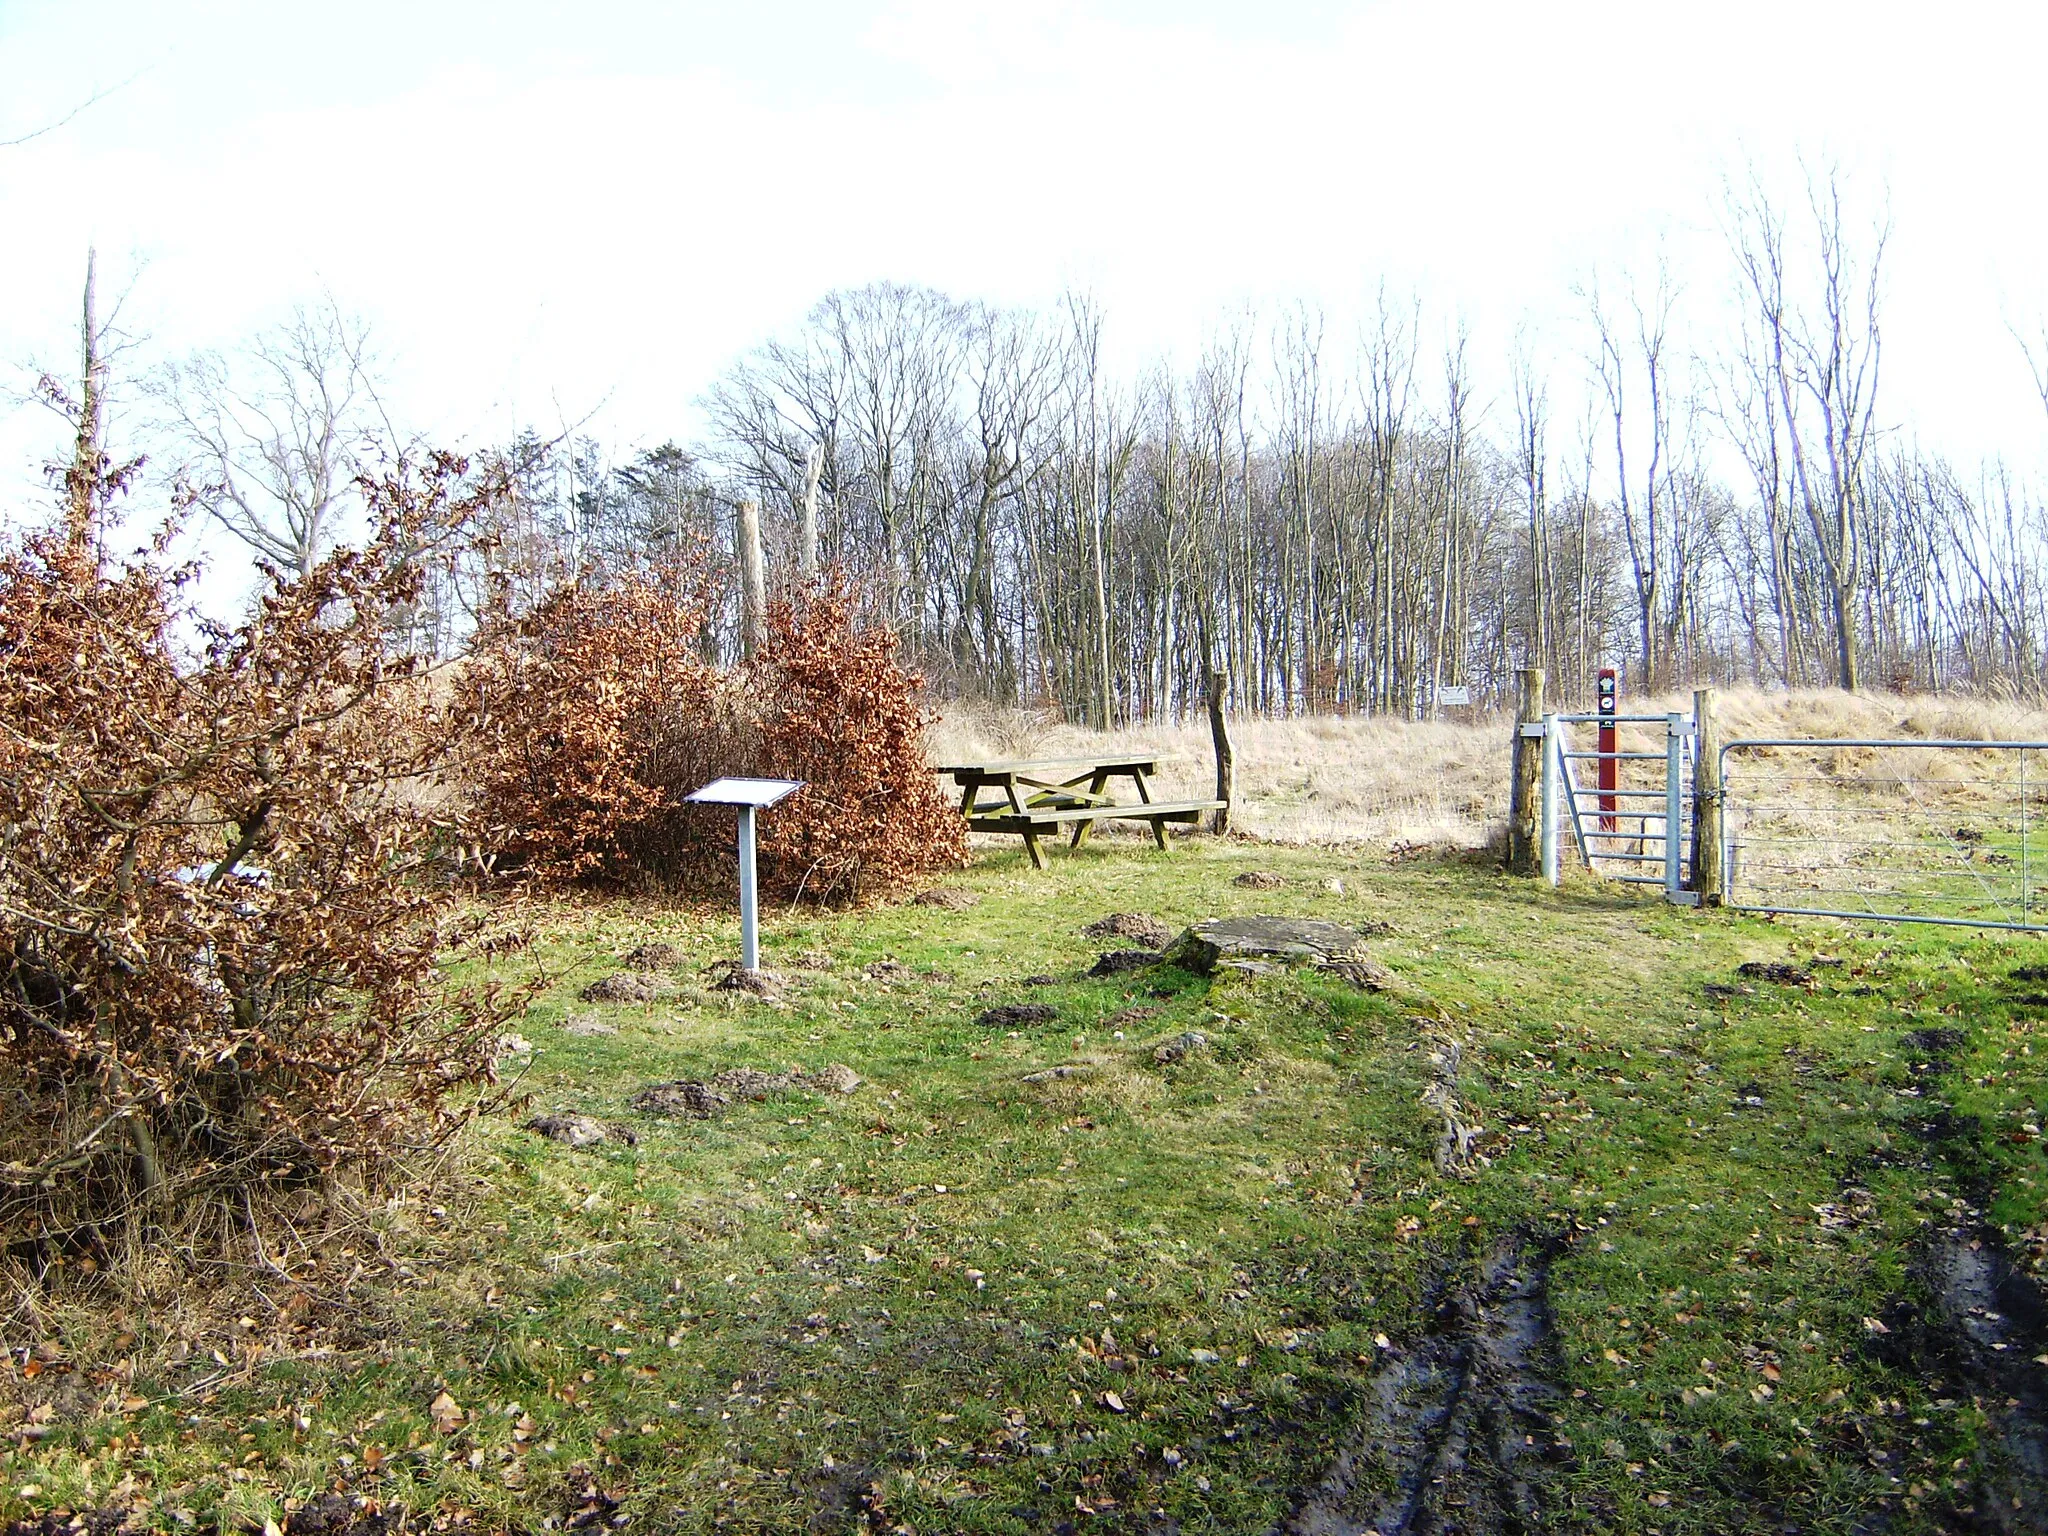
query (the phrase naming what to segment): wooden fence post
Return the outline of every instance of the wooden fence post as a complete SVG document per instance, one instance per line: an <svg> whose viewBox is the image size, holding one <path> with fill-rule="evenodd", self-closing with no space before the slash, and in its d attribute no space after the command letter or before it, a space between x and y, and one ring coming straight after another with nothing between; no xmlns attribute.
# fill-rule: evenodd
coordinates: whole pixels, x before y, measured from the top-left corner
<svg viewBox="0 0 2048 1536"><path fill-rule="evenodd" d="M765 642L766 575L761 541L758 503L748 499L740 502L735 523L735 553L741 580L741 645L743 658L750 662Z"/></svg>
<svg viewBox="0 0 2048 1536"><path fill-rule="evenodd" d="M819 488L824 460L824 446L821 442L813 447L807 455L804 493L800 507L798 564L801 580L810 581L818 576L818 504Z"/></svg>
<svg viewBox="0 0 2048 1536"><path fill-rule="evenodd" d="M1724 788L1721 777L1720 734L1714 716L1714 689L1702 688L1694 691L1696 744L1693 815L1693 888L1699 895L1702 906L1721 906L1726 898L1726 870L1724 864Z"/></svg>
<svg viewBox="0 0 2048 1536"><path fill-rule="evenodd" d="M1520 693L1513 745L1507 868L1511 874L1534 876L1541 872L1541 847L1539 827L1541 765L1543 748L1544 674L1540 668L1526 668L1519 672Z"/></svg>
<svg viewBox="0 0 2048 1536"><path fill-rule="evenodd" d="M1234 799L1234 750L1228 732L1225 710L1228 688L1228 674L1223 668L1212 668L1209 673L1207 699L1216 766L1214 798L1225 803L1212 813L1210 831L1219 837L1228 832L1231 803Z"/></svg>

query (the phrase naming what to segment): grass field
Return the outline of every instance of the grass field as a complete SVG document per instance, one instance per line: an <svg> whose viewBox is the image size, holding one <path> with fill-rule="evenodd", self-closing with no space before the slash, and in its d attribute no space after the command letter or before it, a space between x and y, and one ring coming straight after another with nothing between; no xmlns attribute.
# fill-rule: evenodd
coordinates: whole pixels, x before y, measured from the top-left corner
<svg viewBox="0 0 2048 1536"><path fill-rule="evenodd" d="M1017 852L987 852L950 884L975 904L774 918L765 962L791 981L779 1001L707 990L699 969L734 948L730 922L653 905L558 906L544 914L549 993L526 1023L531 1105L628 1124L638 1140L573 1151L499 1118L478 1126L434 1191L339 1232L308 1285L268 1277L225 1329L98 1304L51 1310L51 1339L15 1340L0 1514L114 1507L156 1527L317 1528L291 1511L326 1491L454 1528L958 1532L1428 1529L1674 1532L2042 1529L2048 1338L2025 1304L2048 1241L2040 1134L2048 989L2013 974L2048 958L2032 938L1845 927L1676 910L1580 880L1555 893L1457 854L1422 857L1193 839L1164 856L1109 840L1034 875ZM1271 911L1388 927L1366 947L1396 978L1381 992L1314 971L1208 981L1168 968L1094 980L1084 924L1114 911L1166 920ZM864 1079L852 1094L781 1092L703 1120L654 1118L629 1105L647 1083L834 1062ZM647 1005L583 1005L577 992L653 939L684 950L675 993ZM1046 1004L1051 1022L978 1025L1002 1004ZM1164 1064L1154 1048L1190 1030L1207 1042ZM1736 973L1754 961L1788 964L1785 981ZM1277 889L1234 884L1252 869L1283 877ZM1445 1127L1480 1128L1462 1160Z"/></svg>

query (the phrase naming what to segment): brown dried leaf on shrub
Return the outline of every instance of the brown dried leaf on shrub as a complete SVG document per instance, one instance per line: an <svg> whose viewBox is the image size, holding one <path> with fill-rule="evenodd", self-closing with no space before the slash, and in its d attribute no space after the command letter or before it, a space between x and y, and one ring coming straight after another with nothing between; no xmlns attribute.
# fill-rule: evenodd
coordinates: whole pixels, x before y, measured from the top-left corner
<svg viewBox="0 0 2048 1536"><path fill-rule="evenodd" d="M477 743L467 768L485 835L502 864L553 881L582 879L730 890L734 853L731 815L684 803L685 794L721 775L761 775L802 780L805 787L760 820L758 851L761 890L779 899L847 903L878 896L965 859L965 825L925 766L923 680L900 664L896 639L847 579L836 573L785 595L769 606L766 643L753 662L724 671L703 652L716 601L716 570L700 550L659 570L565 585L528 612L488 615L461 683L462 708Z"/></svg>
<svg viewBox="0 0 2048 1536"><path fill-rule="evenodd" d="M100 524L114 480L90 452L67 475L74 515L0 557L0 826L0 908L0 1074L20 1096L0 1118L0 1162L36 1174L0 1185L0 1239L96 1223L154 1198L153 1228L203 1198L295 1192L341 1172L370 1188L391 1176L401 1149L443 1141L493 1080L494 1048L525 1002L497 990L454 991L439 964L452 946L484 939L497 951L519 942L489 919L464 920L448 873L461 837L438 786L455 761L456 725L399 624L420 605L434 552L455 545L506 493L502 476L445 453L398 460L381 479L361 481L373 531L362 548L336 550L308 571L270 571L248 620L214 625L189 611L182 576L160 564L161 548L114 565Z"/></svg>

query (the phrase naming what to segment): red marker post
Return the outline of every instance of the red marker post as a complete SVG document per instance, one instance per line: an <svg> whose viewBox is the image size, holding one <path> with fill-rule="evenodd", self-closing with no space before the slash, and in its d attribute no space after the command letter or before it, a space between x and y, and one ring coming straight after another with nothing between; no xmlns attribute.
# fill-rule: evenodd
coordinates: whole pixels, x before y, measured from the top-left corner
<svg viewBox="0 0 2048 1536"><path fill-rule="evenodd" d="M1598 703L1598 750L1599 830L1606 835L1617 830L1616 820L1618 779L1616 715L1618 688L1618 678L1616 668L1601 668L1597 675Z"/></svg>

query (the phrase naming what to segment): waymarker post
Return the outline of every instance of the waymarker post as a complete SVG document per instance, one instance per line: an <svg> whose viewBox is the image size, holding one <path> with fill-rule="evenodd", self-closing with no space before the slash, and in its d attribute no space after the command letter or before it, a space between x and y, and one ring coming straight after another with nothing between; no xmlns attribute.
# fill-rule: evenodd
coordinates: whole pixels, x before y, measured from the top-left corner
<svg viewBox="0 0 2048 1536"><path fill-rule="evenodd" d="M1602 667L1597 675L1598 742L1597 785L1600 792L1598 806L1600 814L1599 829L1602 833L1613 833L1618 829L1616 821L1618 777L1616 714L1618 701L1618 672L1614 667Z"/></svg>

